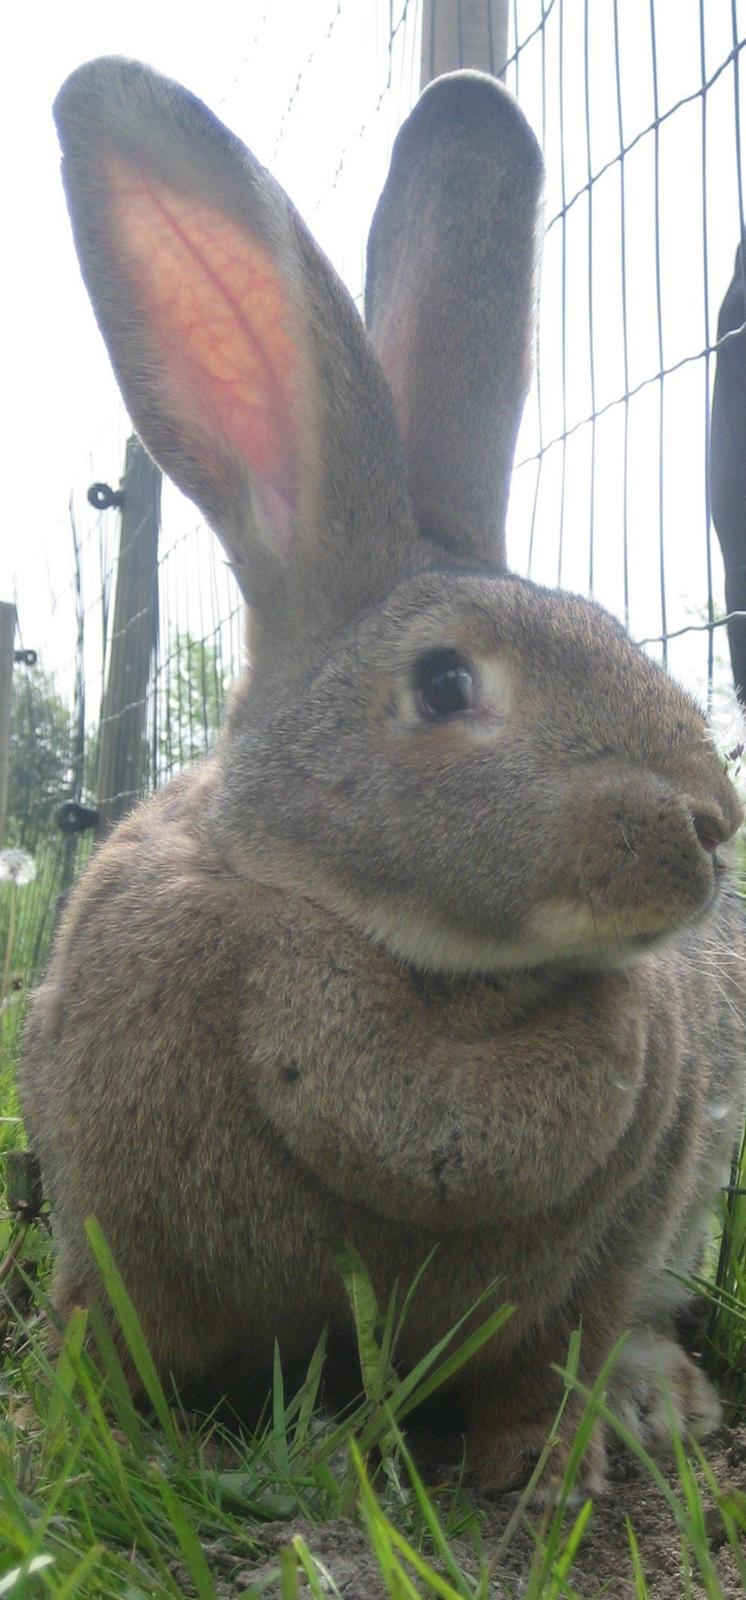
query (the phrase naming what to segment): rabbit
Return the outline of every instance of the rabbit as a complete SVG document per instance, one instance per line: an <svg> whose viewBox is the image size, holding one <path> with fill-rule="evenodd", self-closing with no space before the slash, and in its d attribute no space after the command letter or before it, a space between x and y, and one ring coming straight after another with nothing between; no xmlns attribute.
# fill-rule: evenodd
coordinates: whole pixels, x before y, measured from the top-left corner
<svg viewBox="0 0 746 1600"><path fill-rule="evenodd" d="M216 528L251 612L251 666L236 687L215 751L133 812L100 847L75 888L29 1019L19 1091L52 1204L56 1250L53 1302L61 1319L100 1291L83 1221L94 1214L120 1267L162 1378L181 1386L242 1359L250 1376L267 1371L276 1340L287 1365L306 1361L324 1326L344 1344L352 1320L329 1240L346 1238L365 1260L382 1305L430 1259L402 1332L399 1355L411 1367L473 1304L514 1307L508 1323L452 1381L450 1399L462 1415L468 1468L489 1492L525 1481L553 1423L570 1334L581 1326L580 1382L590 1384L625 1333L608 1395L641 1439L664 1448L671 1421L704 1434L720 1417L716 1393L676 1340L683 1290L664 1268L695 1269L743 1105L744 940L731 869L742 810L695 702L593 601L543 588L506 570L505 521L513 452L531 367L543 161L520 107L498 81L464 70L429 85L399 132L370 234L364 323L281 188L196 98L142 64L106 58L77 69L56 100L66 190L81 267L126 403L146 447ZM607 1481L607 1439L596 1423L580 1482L601 1492ZM582 1402L570 1400L549 1463L562 1472Z"/></svg>
<svg viewBox="0 0 746 1600"><path fill-rule="evenodd" d="M733 277L721 305L717 325L718 347L712 402L710 441L710 467L712 514L721 549L725 574L726 609L730 613L746 611L746 300L744 288L744 262L745 232L736 253ZM727 625L733 676L741 704L746 706L746 621L733 616Z"/></svg>

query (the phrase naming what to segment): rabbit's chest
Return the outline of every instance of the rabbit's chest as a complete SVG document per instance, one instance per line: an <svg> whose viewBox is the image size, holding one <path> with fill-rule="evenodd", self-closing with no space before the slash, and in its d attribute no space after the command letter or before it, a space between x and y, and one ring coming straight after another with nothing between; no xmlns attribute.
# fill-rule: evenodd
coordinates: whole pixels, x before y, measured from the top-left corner
<svg viewBox="0 0 746 1600"><path fill-rule="evenodd" d="M538 985L528 974L519 979L497 975L458 977L424 973L409 968L402 982L404 1004L407 989L411 989L412 999L425 1010L431 1028L444 1040L451 1040L454 1045L497 1042L507 1027L512 1027L521 1015L530 1015L539 999L546 999L546 985L540 990Z"/></svg>

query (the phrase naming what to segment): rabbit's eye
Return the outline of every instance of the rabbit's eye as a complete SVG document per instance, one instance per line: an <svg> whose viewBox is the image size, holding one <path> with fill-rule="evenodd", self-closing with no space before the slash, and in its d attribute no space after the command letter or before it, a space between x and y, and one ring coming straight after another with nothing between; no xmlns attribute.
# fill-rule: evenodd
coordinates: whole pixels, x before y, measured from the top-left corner
<svg viewBox="0 0 746 1600"><path fill-rule="evenodd" d="M415 682L420 708L430 718L442 718L454 716L472 709L475 699L475 673L469 661L457 652L452 650L431 651L417 663L415 669Z"/></svg>

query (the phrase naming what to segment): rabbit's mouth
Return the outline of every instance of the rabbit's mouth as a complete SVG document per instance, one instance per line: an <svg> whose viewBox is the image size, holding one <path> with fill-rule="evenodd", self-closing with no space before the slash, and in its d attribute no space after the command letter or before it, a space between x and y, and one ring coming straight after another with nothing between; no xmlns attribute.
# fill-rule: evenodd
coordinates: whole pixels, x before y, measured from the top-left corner
<svg viewBox="0 0 746 1600"><path fill-rule="evenodd" d="M591 900L549 899L532 909L519 936L479 933L438 912L404 896L369 899L364 908L350 899L336 907L365 935L417 970L450 974L526 972L549 967L600 970L622 966L655 949L708 911L716 891L715 887L698 914L675 915L650 908L647 912L599 911Z"/></svg>
<svg viewBox="0 0 746 1600"><path fill-rule="evenodd" d="M633 943L634 947L644 951L657 948L666 941L667 935L665 932L649 932L639 932L633 936Z"/></svg>
<svg viewBox="0 0 746 1600"><path fill-rule="evenodd" d="M695 914L689 908L685 914L673 906L651 905L646 907L603 909L590 897L583 901L556 899L546 901L536 908L529 919L526 948L534 958L531 964L566 964L603 968L622 965L639 955L660 946L687 925L707 914L717 891L714 882L712 889Z"/></svg>

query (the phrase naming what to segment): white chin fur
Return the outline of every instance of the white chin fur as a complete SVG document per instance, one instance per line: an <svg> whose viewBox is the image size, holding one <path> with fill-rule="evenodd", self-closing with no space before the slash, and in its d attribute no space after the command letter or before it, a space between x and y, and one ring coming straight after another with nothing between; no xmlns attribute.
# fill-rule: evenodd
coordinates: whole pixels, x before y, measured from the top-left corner
<svg viewBox="0 0 746 1600"><path fill-rule="evenodd" d="M548 901L531 915L528 936L520 941L504 941L471 933L404 898L398 901L381 899L364 906L351 902L344 906L345 913L365 934L397 956L421 969L451 974L527 970L563 961L608 968L630 960L638 953L613 925L600 928L589 909L569 902Z"/></svg>

